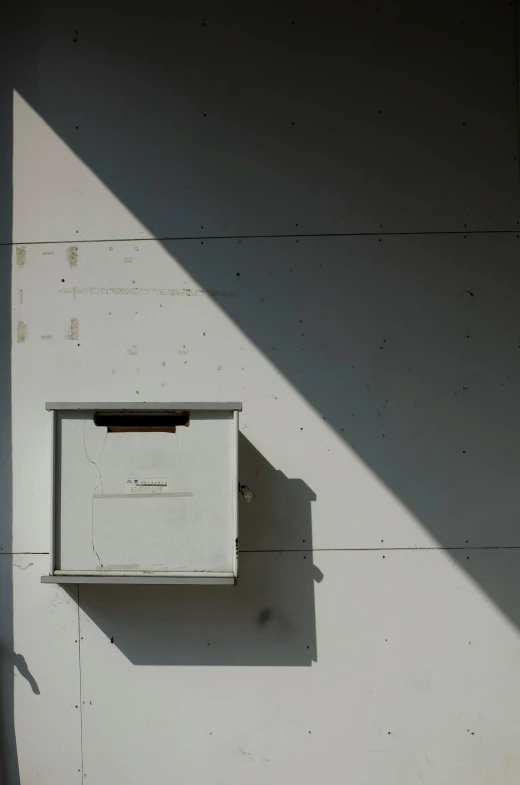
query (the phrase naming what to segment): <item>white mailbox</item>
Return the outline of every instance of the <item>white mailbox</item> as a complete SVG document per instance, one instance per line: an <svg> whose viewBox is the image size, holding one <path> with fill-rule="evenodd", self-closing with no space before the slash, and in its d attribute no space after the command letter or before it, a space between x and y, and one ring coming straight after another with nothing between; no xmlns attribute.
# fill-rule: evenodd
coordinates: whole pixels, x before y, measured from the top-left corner
<svg viewBox="0 0 520 785"><path fill-rule="evenodd" d="M65 583L235 583L238 573L237 468L239 403L173 403L167 404L49 403L45 406L52 416L53 450L53 500L50 574L42 577L42 582Z"/></svg>

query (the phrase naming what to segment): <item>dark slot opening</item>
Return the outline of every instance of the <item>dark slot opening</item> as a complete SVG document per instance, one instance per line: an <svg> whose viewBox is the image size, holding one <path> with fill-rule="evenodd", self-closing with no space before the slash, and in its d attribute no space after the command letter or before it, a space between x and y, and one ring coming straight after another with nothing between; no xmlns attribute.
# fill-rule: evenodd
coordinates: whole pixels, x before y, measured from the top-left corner
<svg viewBox="0 0 520 785"><path fill-rule="evenodd" d="M184 412L164 413L144 412L146 413L132 412L94 412L94 425L102 427L107 427L108 433L127 432L164 432L175 433L176 426L189 426L190 416L189 412Z"/></svg>

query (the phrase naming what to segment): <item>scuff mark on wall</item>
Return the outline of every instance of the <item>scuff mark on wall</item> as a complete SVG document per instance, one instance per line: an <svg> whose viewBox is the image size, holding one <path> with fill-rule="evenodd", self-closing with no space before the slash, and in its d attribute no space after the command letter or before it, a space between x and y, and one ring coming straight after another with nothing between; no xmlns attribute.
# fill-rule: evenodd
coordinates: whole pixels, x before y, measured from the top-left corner
<svg viewBox="0 0 520 785"><path fill-rule="evenodd" d="M192 289L184 288L170 289L132 287L92 287L78 288L74 287L72 288L62 288L58 291L63 294L82 295L147 295L170 296L184 296L233 297L237 296L235 292L230 292L218 290Z"/></svg>
<svg viewBox="0 0 520 785"><path fill-rule="evenodd" d="M77 267L78 263L78 250L77 246L69 246L67 253L69 268L73 268Z"/></svg>
<svg viewBox="0 0 520 785"><path fill-rule="evenodd" d="M27 340L27 324L19 320L17 328L17 343L25 343Z"/></svg>
<svg viewBox="0 0 520 785"><path fill-rule="evenodd" d="M79 319L76 317L72 317L70 321L70 326L69 339L75 341L79 339Z"/></svg>
<svg viewBox="0 0 520 785"><path fill-rule="evenodd" d="M34 564L33 562L29 562L24 566L23 566L19 564L15 561L14 564L14 566L21 570L25 571L26 570L31 566L35 565Z"/></svg>
<svg viewBox="0 0 520 785"><path fill-rule="evenodd" d="M138 354L138 351L136 345L134 345L127 350L127 354L131 356L134 356Z"/></svg>
<svg viewBox="0 0 520 785"><path fill-rule="evenodd" d="M128 256L124 258L125 263L132 263L133 261L133 257L129 256Z"/></svg>
<svg viewBox="0 0 520 785"><path fill-rule="evenodd" d="M182 348L182 349L177 350L177 354L180 355L188 355L188 350L186 346L184 344Z"/></svg>
<svg viewBox="0 0 520 785"><path fill-rule="evenodd" d="M267 607L262 609L259 613L257 617L257 623L259 626L263 626L270 620L272 616L272 612L270 608Z"/></svg>
<svg viewBox="0 0 520 785"><path fill-rule="evenodd" d="M50 340L52 339L52 335L43 335L39 337L41 338L39 339L44 340Z"/></svg>
<svg viewBox="0 0 520 785"><path fill-rule="evenodd" d="M23 303L23 289L20 288L19 291L19 304L22 305Z"/></svg>
<svg viewBox="0 0 520 785"><path fill-rule="evenodd" d="M26 262L26 248L22 246L16 246L16 262L17 266L21 268L21 267L25 266Z"/></svg>

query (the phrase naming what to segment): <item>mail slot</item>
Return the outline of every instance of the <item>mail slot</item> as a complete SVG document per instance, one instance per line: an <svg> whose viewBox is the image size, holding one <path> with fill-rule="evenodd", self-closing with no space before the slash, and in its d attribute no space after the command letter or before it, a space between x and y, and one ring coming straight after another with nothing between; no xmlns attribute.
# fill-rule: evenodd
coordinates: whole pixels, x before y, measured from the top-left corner
<svg viewBox="0 0 520 785"><path fill-rule="evenodd" d="M66 583L98 582L159 583L235 583L238 575L237 464L239 403L186 403L165 404L47 403L51 421L53 505L51 527L51 561L49 574L41 578L43 582Z"/></svg>

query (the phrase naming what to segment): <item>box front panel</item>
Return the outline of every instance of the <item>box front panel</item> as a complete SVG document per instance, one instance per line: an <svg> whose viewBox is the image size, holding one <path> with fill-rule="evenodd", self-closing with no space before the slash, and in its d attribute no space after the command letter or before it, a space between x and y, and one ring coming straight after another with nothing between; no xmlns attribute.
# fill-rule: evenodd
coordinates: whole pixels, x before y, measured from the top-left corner
<svg viewBox="0 0 520 785"><path fill-rule="evenodd" d="M82 412L66 412L59 415L57 446L59 452L57 474L57 568L64 570L183 572L231 572L233 568L234 539L233 522L233 418L231 412L192 412L189 427L179 426L175 432L112 432L105 426L95 425L92 411Z"/></svg>

